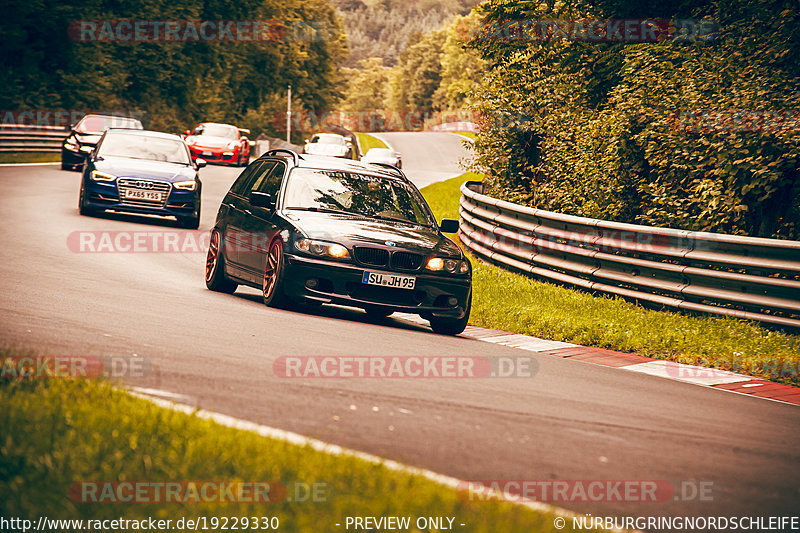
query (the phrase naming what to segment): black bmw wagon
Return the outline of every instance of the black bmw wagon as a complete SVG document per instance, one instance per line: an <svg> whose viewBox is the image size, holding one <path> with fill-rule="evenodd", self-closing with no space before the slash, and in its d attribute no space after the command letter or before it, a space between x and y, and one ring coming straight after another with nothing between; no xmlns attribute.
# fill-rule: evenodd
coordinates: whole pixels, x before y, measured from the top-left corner
<svg viewBox="0 0 800 533"><path fill-rule="evenodd" d="M439 226L422 196L401 170L385 165L369 164L323 156L302 155L286 150L271 150L249 165L239 176L223 200L211 235L205 273L206 285L210 290L233 293L239 284L261 289L265 303L274 307L295 303L317 305L330 303L361 308L374 317L384 317L398 311L418 314L428 320L436 333L457 334L466 328L471 306L471 264L457 245L443 234L458 231L458 221L444 218Z"/></svg>

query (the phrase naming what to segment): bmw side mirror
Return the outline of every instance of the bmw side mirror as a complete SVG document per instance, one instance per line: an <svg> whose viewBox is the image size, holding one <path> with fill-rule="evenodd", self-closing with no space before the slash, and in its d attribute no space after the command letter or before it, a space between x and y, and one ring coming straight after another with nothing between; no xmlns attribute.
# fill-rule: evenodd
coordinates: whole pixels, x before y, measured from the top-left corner
<svg viewBox="0 0 800 533"><path fill-rule="evenodd" d="M256 207L260 207L268 209L274 209L276 204L271 195L269 194L256 191L252 191L249 196L249 200L251 205Z"/></svg>
<svg viewBox="0 0 800 533"><path fill-rule="evenodd" d="M446 233L457 233L459 229L459 221L454 219L449 219L445 218L441 220L440 228L441 232Z"/></svg>
<svg viewBox="0 0 800 533"><path fill-rule="evenodd" d="M197 169L199 169L207 166L207 161L203 159L199 158L198 158L196 159L195 160L195 165Z"/></svg>

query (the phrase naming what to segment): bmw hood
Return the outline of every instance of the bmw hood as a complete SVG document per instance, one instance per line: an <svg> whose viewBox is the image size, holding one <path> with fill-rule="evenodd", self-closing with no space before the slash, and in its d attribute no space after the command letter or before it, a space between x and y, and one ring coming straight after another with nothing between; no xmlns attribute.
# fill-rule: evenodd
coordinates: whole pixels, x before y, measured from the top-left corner
<svg viewBox="0 0 800 533"><path fill-rule="evenodd" d="M450 256L461 256L461 250L454 242L438 233L435 228L341 214L286 210L283 215L296 228L309 238L338 243L350 248L354 246L375 246L383 248L393 248L411 251L425 255L434 253Z"/></svg>
<svg viewBox="0 0 800 533"><path fill-rule="evenodd" d="M196 178L196 171L192 166L174 163L156 161L109 157L93 163L98 171L120 177L144 178L170 182L187 181Z"/></svg>

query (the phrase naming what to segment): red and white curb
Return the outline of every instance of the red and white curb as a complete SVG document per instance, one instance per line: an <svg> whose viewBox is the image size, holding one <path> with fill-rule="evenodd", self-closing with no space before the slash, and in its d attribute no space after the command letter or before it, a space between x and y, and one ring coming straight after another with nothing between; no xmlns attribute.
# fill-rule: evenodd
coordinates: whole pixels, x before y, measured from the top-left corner
<svg viewBox="0 0 800 533"><path fill-rule="evenodd" d="M469 325L460 336L478 340L563 358L576 360L684 382L796 405L800 405L800 388L764 380L745 375L723 370L655 359L638 355L550 340ZM429 322L416 315L396 313L392 317L427 326Z"/></svg>

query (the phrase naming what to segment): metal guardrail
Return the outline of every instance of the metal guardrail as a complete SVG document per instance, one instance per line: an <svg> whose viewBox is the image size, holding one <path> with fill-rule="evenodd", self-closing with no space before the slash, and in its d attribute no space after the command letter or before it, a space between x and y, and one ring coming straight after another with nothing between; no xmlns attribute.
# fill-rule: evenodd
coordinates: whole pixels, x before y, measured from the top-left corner
<svg viewBox="0 0 800 533"><path fill-rule="evenodd" d="M485 196L481 182L465 182L461 188L459 237L465 246L476 255L509 268L551 281L683 310L719 314L800 329L800 241L777 240L643 226L565 215L519 205Z"/></svg>
<svg viewBox="0 0 800 533"><path fill-rule="evenodd" d="M1 124L0 129L0 152L59 152L63 141L68 134L69 130L62 127L8 124Z"/></svg>

